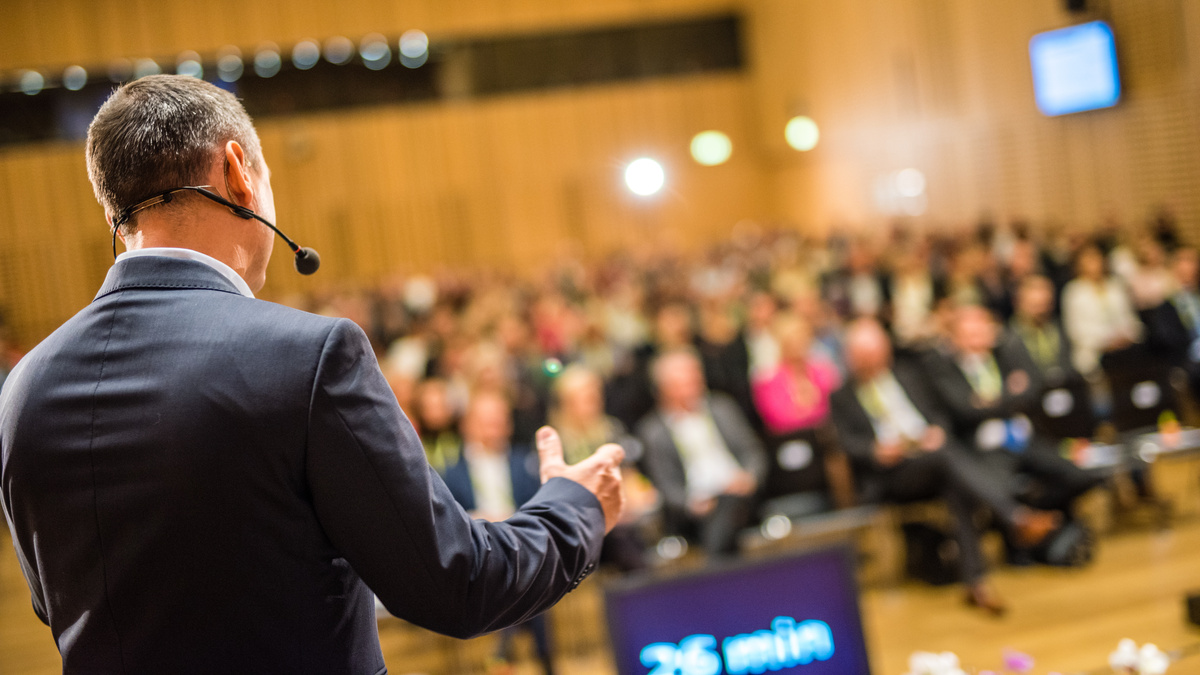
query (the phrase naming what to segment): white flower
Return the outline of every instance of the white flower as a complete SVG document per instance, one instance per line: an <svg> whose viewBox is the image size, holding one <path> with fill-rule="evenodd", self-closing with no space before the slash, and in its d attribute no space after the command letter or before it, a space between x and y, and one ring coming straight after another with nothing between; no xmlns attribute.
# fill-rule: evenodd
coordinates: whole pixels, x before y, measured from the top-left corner
<svg viewBox="0 0 1200 675"><path fill-rule="evenodd" d="M914 652L909 658L909 672L905 675L967 675L960 667L959 658L951 652L943 652L939 654L927 652Z"/></svg>
<svg viewBox="0 0 1200 675"><path fill-rule="evenodd" d="M1138 675L1163 675L1167 670L1170 663L1170 657L1153 644L1148 643L1139 649L1136 643L1129 639L1124 639L1119 644L1117 650L1112 653L1109 658L1109 663L1115 672L1132 672Z"/></svg>

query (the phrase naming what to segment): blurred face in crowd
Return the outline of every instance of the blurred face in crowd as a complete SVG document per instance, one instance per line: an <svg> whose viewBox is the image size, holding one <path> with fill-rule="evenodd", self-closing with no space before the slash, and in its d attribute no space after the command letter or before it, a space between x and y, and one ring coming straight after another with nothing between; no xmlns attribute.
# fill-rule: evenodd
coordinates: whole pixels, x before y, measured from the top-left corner
<svg viewBox="0 0 1200 675"><path fill-rule="evenodd" d="M482 391L473 394L464 417L462 432L465 441L491 451L502 452L507 449L511 434L511 412L508 402L498 392Z"/></svg>
<svg viewBox="0 0 1200 675"><path fill-rule="evenodd" d="M594 372L584 369L574 370L568 369L559 381L558 386L562 416L572 424L579 426L586 426L594 423L602 418L604 414L603 386L601 380Z"/></svg>
<svg viewBox="0 0 1200 675"><path fill-rule="evenodd" d="M1015 279L1023 279L1030 275L1037 273L1039 264L1037 247L1029 240L1018 240L1014 245L1009 265L1010 272Z"/></svg>
<svg viewBox="0 0 1200 675"><path fill-rule="evenodd" d="M661 347L677 347L690 344L692 336L691 316L687 306L680 304L671 304L660 309L656 317L656 336Z"/></svg>
<svg viewBox="0 0 1200 675"><path fill-rule="evenodd" d="M762 292L756 292L749 298L747 310L748 310L747 320L750 327L756 330L767 330L773 320L777 307L775 299L768 293Z"/></svg>
<svg viewBox="0 0 1200 675"><path fill-rule="evenodd" d="M1104 278L1105 264L1104 257L1100 249L1094 246L1088 246L1080 251L1076 265L1076 270L1079 277L1091 281L1098 282Z"/></svg>
<svg viewBox="0 0 1200 675"><path fill-rule="evenodd" d="M789 314L781 316L774 324L774 335L780 347L780 356L785 363L798 365L806 362L812 347L812 332L810 326L802 319L794 315Z"/></svg>
<svg viewBox="0 0 1200 675"><path fill-rule="evenodd" d="M1192 290L1196 289L1200 280L1200 254L1194 249L1183 248L1176 253L1173 261L1174 273L1176 280L1182 288Z"/></svg>
<svg viewBox="0 0 1200 675"><path fill-rule="evenodd" d="M429 379L421 385L417 399L417 406L418 416L422 426L422 431L432 432L446 429L452 422L454 413L450 402L448 390L445 381L438 379Z"/></svg>
<svg viewBox="0 0 1200 675"><path fill-rule="evenodd" d="M703 373L698 358L690 353L681 351L667 354L659 359L655 365L655 376L661 405L670 410L695 410L705 395L705 385Z"/></svg>
<svg viewBox="0 0 1200 675"><path fill-rule="evenodd" d="M996 340L996 328L994 320L989 311L984 308L976 306L959 307L955 312L952 338L956 349L962 354L976 355L986 353L992 349Z"/></svg>
<svg viewBox="0 0 1200 675"><path fill-rule="evenodd" d="M845 341L845 354L848 367L858 382L869 381L891 368L891 347L889 337L877 321L869 319L862 319L854 322L847 329Z"/></svg>
<svg viewBox="0 0 1200 675"><path fill-rule="evenodd" d="M1050 317L1054 308L1054 288L1050 281L1044 277L1037 276L1029 278L1021 284L1016 302L1016 312L1023 319L1037 323L1044 321Z"/></svg>

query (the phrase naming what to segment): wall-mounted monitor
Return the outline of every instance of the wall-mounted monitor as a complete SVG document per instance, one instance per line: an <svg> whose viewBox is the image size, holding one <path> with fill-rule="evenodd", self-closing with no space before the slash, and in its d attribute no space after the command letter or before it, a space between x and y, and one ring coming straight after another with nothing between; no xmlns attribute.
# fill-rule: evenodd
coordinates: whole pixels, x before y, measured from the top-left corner
<svg viewBox="0 0 1200 675"><path fill-rule="evenodd" d="M870 675L853 568L853 555L849 547L837 547L764 561L749 562L672 578L635 581L607 590L606 596L607 618L619 675L744 675L770 673L801 675Z"/></svg>
<svg viewBox="0 0 1200 675"><path fill-rule="evenodd" d="M1094 21L1061 29L1040 33L1031 38L1029 46L1037 107L1046 115L1054 116L1114 106L1120 100L1121 88L1114 37L1111 27L1103 21Z"/></svg>

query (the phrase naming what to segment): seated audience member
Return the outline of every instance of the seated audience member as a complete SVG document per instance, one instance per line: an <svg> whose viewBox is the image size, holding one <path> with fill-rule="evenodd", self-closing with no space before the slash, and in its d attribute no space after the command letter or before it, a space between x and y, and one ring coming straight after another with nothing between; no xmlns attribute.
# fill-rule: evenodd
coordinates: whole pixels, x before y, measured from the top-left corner
<svg viewBox="0 0 1200 675"><path fill-rule="evenodd" d="M933 338L932 312L935 302L945 295L945 288L941 280L935 277L931 270L928 246L923 243L916 243L897 257L891 281L892 317L892 330L896 337L897 348L920 350Z"/></svg>
<svg viewBox="0 0 1200 675"><path fill-rule="evenodd" d="M746 321L741 337L745 345L749 358L749 374L752 379L766 372L772 371L778 364L780 357L780 348L772 329L772 324L778 312L778 301L769 291L755 291L746 300Z"/></svg>
<svg viewBox="0 0 1200 675"><path fill-rule="evenodd" d="M953 535L959 547L962 580L967 589L966 602L998 616L1007 608L986 580L986 566L972 512L979 505L987 507L1024 546L1038 543L1058 525L1056 516L1020 505L995 480L994 474L963 449L948 431L950 422L932 394L922 385L922 373L916 368L893 363L890 341L884 329L874 320L858 320L849 326L845 340L847 361L851 377L831 398L832 418L843 448L855 464L865 500L903 503L939 498L945 499L953 520Z"/></svg>
<svg viewBox="0 0 1200 675"><path fill-rule="evenodd" d="M763 447L736 403L726 395L707 391L699 357L691 350L677 349L663 353L654 363L652 372L657 390L657 407L638 422L637 433L643 444L643 467L663 499L664 529L670 534L698 534L703 549L711 556L723 556L737 551L737 534L749 522L755 491L765 476L767 463Z"/></svg>
<svg viewBox="0 0 1200 675"><path fill-rule="evenodd" d="M1013 334L1021 340L1032 359L1037 372L1046 387L1055 387L1079 377L1071 357L1071 346L1054 314L1055 296L1054 286L1048 278L1036 274L1025 278L1018 287L1016 292L1015 313L1009 325Z"/></svg>
<svg viewBox="0 0 1200 675"><path fill-rule="evenodd" d="M470 397L462 422L462 446L459 460L446 468L444 479L454 498L472 517L493 521L505 520L514 514L517 508L533 497L541 485L537 453L527 445L510 443L511 431L511 412L509 403L502 394L489 390L479 390ZM502 631L497 651L497 659L504 664L512 659L512 638L515 631L528 630L533 636L537 655L547 675L554 672L551 656L546 616L539 615L518 626Z"/></svg>
<svg viewBox="0 0 1200 675"><path fill-rule="evenodd" d="M1120 280L1106 273L1104 254L1096 245L1089 245L1081 249L1076 258L1076 278L1069 282L1063 290L1062 311L1064 327L1071 344L1074 364L1077 370L1086 377L1092 378L1100 374L1100 359L1105 353L1122 349L1141 340L1142 326L1132 309L1127 291Z"/></svg>
<svg viewBox="0 0 1200 675"><path fill-rule="evenodd" d="M600 560L626 572L644 568L644 548L636 522L652 508L657 497L648 482L634 467L642 454L640 441L630 435L620 421L605 414L603 407L603 383L596 373L581 365L573 365L566 368L553 384L557 403L550 413L550 423L560 434L567 463L574 464L591 455L588 444L595 443L594 447L616 442L626 451L626 464L622 469L626 499L622 521L605 537Z"/></svg>
<svg viewBox="0 0 1200 675"><path fill-rule="evenodd" d="M783 314L775 319L773 332L780 349L780 361L774 368L759 375L753 383L754 401L769 433L778 436L816 427L827 420L829 409L829 395L840 385L840 376L835 366L826 360L813 354L812 333L807 323L793 314Z"/></svg>
<svg viewBox="0 0 1200 675"><path fill-rule="evenodd" d="M1148 341L1153 349L1164 356L1174 366L1183 369L1188 375L1189 388L1194 396L1200 396L1200 254L1193 248L1180 248L1173 255L1172 268L1176 288L1165 301L1148 313Z"/></svg>
<svg viewBox="0 0 1200 675"><path fill-rule="evenodd" d="M1175 289L1175 280L1168 263L1167 255L1160 243L1148 233L1144 233L1135 239L1132 250L1134 266L1124 278L1128 286L1135 308L1140 311L1156 308L1167 299Z"/></svg>
<svg viewBox="0 0 1200 675"><path fill-rule="evenodd" d="M606 389L606 409L625 424L627 428L631 428L654 407L654 389L650 372L651 364L657 355L675 349L693 347L695 340L692 312L687 304L677 301L665 302L654 314L653 333L651 339L637 348L632 354L625 366L616 370Z"/></svg>
<svg viewBox="0 0 1200 675"><path fill-rule="evenodd" d="M943 406L949 412L955 434L973 446L983 460L1004 476L1020 475L1034 479L1017 495L1021 500L1036 507L1069 513L1074 499L1099 483L1098 479L1060 456L1054 444L1034 433L1024 412L1040 403L1041 383L1037 367L1019 339L999 334L993 315L984 307L966 306L955 309L948 350L928 353L924 360L926 373Z"/></svg>
<svg viewBox="0 0 1200 675"><path fill-rule="evenodd" d="M458 433L458 416L451 401L446 381L436 378L425 379L418 387L413 408L412 421L419 434L429 463L440 474L445 474L446 469L458 462L461 445L461 440Z"/></svg>
<svg viewBox="0 0 1200 675"><path fill-rule="evenodd" d="M876 255L865 241L854 241L849 245L844 268L828 273L822 281L822 297L844 318L869 317L882 318L890 301L887 282L878 268Z"/></svg>

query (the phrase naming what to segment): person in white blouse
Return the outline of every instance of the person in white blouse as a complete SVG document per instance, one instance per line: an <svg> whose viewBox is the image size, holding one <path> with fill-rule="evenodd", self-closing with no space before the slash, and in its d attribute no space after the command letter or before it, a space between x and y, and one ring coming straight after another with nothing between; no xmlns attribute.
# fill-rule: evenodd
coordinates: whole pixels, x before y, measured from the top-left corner
<svg viewBox="0 0 1200 675"><path fill-rule="evenodd" d="M1119 279L1106 273L1104 256L1096 245L1089 245L1079 252L1076 263L1076 278L1069 282L1063 291L1062 306L1064 327L1072 346L1074 364L1080 373L1090 377L1097 375L1100 369L1100 359L1104 353L1127 347L1142 339L1142 325L1132 308L1128 291Z"/></svg>

